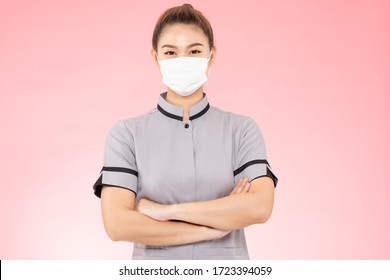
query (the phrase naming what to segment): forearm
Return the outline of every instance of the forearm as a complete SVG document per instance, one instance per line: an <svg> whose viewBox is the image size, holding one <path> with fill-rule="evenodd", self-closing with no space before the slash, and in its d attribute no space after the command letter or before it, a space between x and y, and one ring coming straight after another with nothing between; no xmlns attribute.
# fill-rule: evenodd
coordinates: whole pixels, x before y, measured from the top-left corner
<svg viewBox="0 0 390 280"><path fill-rule="evenodd" d="M126 241L140 243L148 245L164 246L186 244L206 240L216 239L223 236L222 232L205 226L191 224L184 222L176 222L170 221L162 222L154 220L142 214L132 210L122 210L115 213L115 217L110 218L108 217L105 218L105 225L106 231L112 240L117 241Z"/></svg>
<svg viewBox="0 0 390 280"><path fill-rule="evenodd" d="M233 196L229 196L214 200L202 202L197 202L181 204L171 205L168 218L216 228L222 230L233 230L245 227L249 225L258 223L265 222L267 218L264 212L262 214L262 207L258 203L255 197L252 194L246 193Z"/></svg>
<svg viewBox="0 0 390 280"><path fill-rule="evenodd" d="M157 221L141 213L135 211L135 194L122 188L110 187L103 187L101 197L102 214L105 229L110 238L115 241L126 241L159 246L185 244L205 240L217 239L222 237L228 232L224 232L204 226L190 224L185 222L179 222L167 221L165 222Z"/></svg>
<svg viewBox="0 0 390 280"><path fill-rule="evenodd" d="M178 220L210 227L222 230L233 230L245 227L252 224L263 223L267 221L271 214L273 206L274 194L274 186L271 178L259 178L251 182L252 185L249 191L237 192L235 194L209 201L179 204L166 206L161 210L162 220Z"/></svg>

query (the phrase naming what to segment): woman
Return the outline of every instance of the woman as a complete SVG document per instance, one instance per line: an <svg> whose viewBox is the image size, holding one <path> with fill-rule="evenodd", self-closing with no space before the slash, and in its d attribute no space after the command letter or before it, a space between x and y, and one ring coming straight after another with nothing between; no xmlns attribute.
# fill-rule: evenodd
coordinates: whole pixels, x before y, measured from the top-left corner
<svg viewBox="0 0 390 280"><path fill-rule="evenodd" d="M154 30L152 56L160 70L168 92L161 94L156 108L141 116L119 121L110 130L105 147L104 166L94 188L95 194L101 198L102 214L106 232L112 240L134 242L133 259L249 259L243 228L249 225L266 222L272 212L274 191L277 181L268 164L261 132L252 119L211 107L203 90L209 70L216 57L212 28L206 18L189 4L168 9L160 18Z"/></svg>

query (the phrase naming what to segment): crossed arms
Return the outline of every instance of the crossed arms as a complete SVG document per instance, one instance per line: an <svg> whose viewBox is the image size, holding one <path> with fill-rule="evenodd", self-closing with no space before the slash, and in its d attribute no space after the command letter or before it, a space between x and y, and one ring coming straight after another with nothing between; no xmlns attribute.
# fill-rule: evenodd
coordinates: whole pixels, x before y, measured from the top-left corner
<svg viewBox="0 0 390 280"><path fill-rule="evenodd" d="M239 181L228 196L209 201L167 205L163 205L142 198L136 206L135 193L122 188L104 186L101 195L101 204L103 220L106 232L113 241L126 241L161 246L186 244L206 240L220 239L231 231L253 224L263 223L267 221L271 214L274 200L274 183L270 177L261 177L249 182L246 178Z"/></svg>

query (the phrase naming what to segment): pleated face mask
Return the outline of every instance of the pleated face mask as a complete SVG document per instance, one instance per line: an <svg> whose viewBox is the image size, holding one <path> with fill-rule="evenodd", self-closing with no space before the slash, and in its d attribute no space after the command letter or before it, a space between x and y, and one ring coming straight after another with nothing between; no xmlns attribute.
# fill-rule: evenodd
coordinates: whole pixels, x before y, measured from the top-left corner
<svg viewBox="0 0 390 280"><path fill-rule="evenodd" d="M206 73L208 65L212 53L211 51L209 58L189 57L182 57L160 60L158 60L163 78L162 83L168 87L176 93L182 96L189 96L201 87L207 80L207 75Z"/></svg>

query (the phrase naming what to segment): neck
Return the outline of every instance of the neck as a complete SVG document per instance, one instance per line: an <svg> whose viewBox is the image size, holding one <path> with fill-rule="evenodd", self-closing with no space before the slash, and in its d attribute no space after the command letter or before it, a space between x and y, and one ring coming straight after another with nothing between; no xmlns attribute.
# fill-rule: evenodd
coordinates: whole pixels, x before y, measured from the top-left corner
<svg viewBox="0 0 390 280"><path fill-rule="evenodd" d="M166 101L174 105L183 109L183 121L186 122L189 120L189 109L198 103L203 99L203 87L201 87L191 95L184 97L177 94L170 89L168 88L166 97Z"/></svg>

